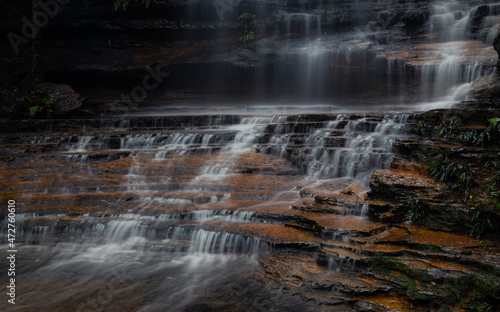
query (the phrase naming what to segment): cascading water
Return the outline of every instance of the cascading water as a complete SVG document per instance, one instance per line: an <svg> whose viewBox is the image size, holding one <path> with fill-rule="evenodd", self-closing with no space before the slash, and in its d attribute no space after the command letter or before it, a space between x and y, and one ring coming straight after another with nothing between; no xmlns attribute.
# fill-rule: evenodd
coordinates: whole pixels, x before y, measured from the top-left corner
<svg viewBox="0 0 500 312"><path fill-rule="evenodd" d="M33 144L9 164L8 173L14 178L8 190L27 211L18 215L19 251L44 261L27 262L20 267L20 279L27 283L20 289L36 301L49 296L46 308L56 311L67 298L73 298L66 304L74 310L203 311L205 301L220 304L232 293L236 303L225 311L249 310L262 298L277 300L282 311L301 311L301 299L278 292L264 292L261 285L250 278L252 270L267 270L273 265L259 266L268 257L285 258L296 251L305 252L296 258L318 257L311 262L326 263L325 276L354 270L364 256L358 254L360 244L373 244L364 238L384 228L368 219L367 195L370 176L375 169L388 169L394 154L393 143L404 136L409 116L403 113L391 114L330 112L339 107L352 111L359 110L327 104L326 114L308 114L296 113L278 117L263 104L244 111L245 115L215 115L208 107L209 117L195 111L189 116L140 117L80 121L89 131L54 130L43 137L28 132L19 144ZM417 69L424 108L448 107L465 98L473 82L485 72L481 62L467 57L470 22L476 12L456 2L435 5L429 21L432 48L422 51L425 60L413 66L408 59L387 57L387 62L380 61L378 47L365 38L365 31L330 36L331 28L321 27L329 13L320 2L318 11L309 7L302 12L284 12L280 32L283 41L273 53L257 50L268 58L270 53L281 62L254 70L261 90L292 90L309 100L319 95L361 95L349 101L362 102L370 93L413 83L409 70ZM239 295L230 290L236 284L250 290ZM33 291L30 283L44 290L44 295ZM383 75L375 75L382 65L388 65ZM493 33L479 32L487 42ZM493 25L496 19L488 18L483 25ZM286 287L301 287L293 279ZM32 303L17 309L37 309ZM248 304L241 309L240 299ZM400 83L394 85L393 73ZM12 144L6 139L6 150ZM1 229L7 229L5 218Z"/></svg>
<svg viewBox="0 0 500 312"><path fill-rule="evenodd" d="M436 51L428 52L433 54L430 62L422 65L421 74L421 84L423 99L426 103L421 105L419 109L426 110L440 108L449 108L459 102L467 99L475 81L486 73L482 66L482 60L478 60L468 56L469 50L478 46L486 50L489 46L478 41L472 41L472 24L477 8L469 8L457 1L449 1L447 2L439 2L432 6L432 13L430 20L431 42L435 42ZM487 38L483 38L484 42L491 44ZM490 42L492 36L490 33Z"/></svg>
<svg viewBox="0 0 500 312"><path fill-rule="evenodd" d="M374 129L370 129L376 121L365 118L361 118L357 120L344 120L347 116L339 115L338 120L326 124L325 128L316 131L316 133L306 140L306 144L310 144L312 149L310 153L312 160L307 167L308 174L315 177L345 177L356 178L366 185L370 171L386 166L391 157L392 147L392 143L394 139L401 135L401 128L404 127L407 116L403 115L397 116L385 116L381 123L377 124ZM328 148L327 141L329 140L334 142L337 140L345 142L338 147ZM333 132L338 132L338 140L335 136L331 136ZM339 126L343 123L344 127Z"/></svg>
<svg viewBox="0 0 500 312"><path fill-rule="evenodd" d="M381 32L380 28L368 27L347 33L336 33L322 26L329 15L322 3L314 10L310 8L303 13L291 12L280 12L276 18L280 21L280 45L270 46L264 42L256 45L258 56L264 65L257 66L255 77L256 94L270 93L285 98L292 102L328 103L352 109L364 101L356 101L357 96L382 106L384 96L389 103L407 105L410 110L425 110L435 108L448 108L459 102L470 99L470 90L479 79L493 72L492 60L496 57L491 45L500 24L497 15L496 5L472 6L461 1L441 1L429 5L430 13L423 24L427 33L418 36L408 44L398 42L385 46L373 41ZM385 79L379 79L381 70ZM399 19L393 17L394 23ZM273 63L277 58L279 63ZM366 110L374 108L369 106Z"/></svg>
<svg viewBox="0 0 500 312"><path fill-rule="evenodd" d="M321 35L321 21L320 16L311 14L303 13L291 13L285 16L286 24L286 35L292 35L297 34L309 36L310 35L316 34L317 36Z"/></svg>
<svg viewBox="0 0 500 312"><path fill-rule="evenodd" d="M196 178L199 179L209 178L219 180L230 174L232 165L234 164L243 153L250 150L257 141L259 136L268 125L270 123L278 122L285 117L276 117L272 118L266 117L255 117L251 118L243 118L241 124L232 126L227 129L230 131L237 131L233 141L229 143L227 147L223 150L224 152L222 161L218 161L214 165L202 167L202 175Z"/></svg>
<svg viewBox="0 0 500 312"><path fill-rule="evenodd" d="M39 266L23 268L24 279L34 272L45 281L62 272L78 279L83 291L72 295L77 299L72 305L77 309L87 309L86 298L92 298L92 289L109 290L107 285L117 278L125 284L109 291L110 300L103 299L96 305L114 309L114 299L123 303L128 293L161 276L154 286L163 291L175 289L175 295L155 296L152 289L145 290L155 304L173 311L182 310L197 301L197 294L207 287L237 281L246 282L247 278L241 276L242 269L252 270L257 267L255 256L274 252L272 246L295 244L281 229L291 216L286 216L290 206L302 201L296 185L322 179L345 177L352 179L367 179L363 174L382 166L386 155L390 154L392 135L401 121L398 116L331 116L331 121L317 121L315 116L244 117L235 125L210 123L201 127L190 125L187 132L170 126L168 130L104 130L68 140L63 133L54 133L40 145L53 141L60 135L59 144L48 145L51 149L40 156L40 160L48 163L59 162L63 165L58 171L46 166L31 194L39 195L17 199L33 204L39 200L36 196L43 196L53 175L65 181L73 181L71 186L59 185L66 190L53 205L51 200L45 203L54 211L64 211L59 200L68 200L67 205L78 197L85 213L45 213L18 215L18 239L22 252L29 250L47 262ZM205 179L209 167L226 169L212 173L213 179ZM57 305L62 297L53 294L49 305ZM352 208L359 216L360 204L354 203ZM342 167L359 161L354 168L346 169ZM273 217L276 206L284 211ZM342 151L339 160L335 160L336 151ZM83 272L92 279L82 279ZM66 294L73 293L73 288L69 287ZM276 176L274 169L283 172Z"/></svg>

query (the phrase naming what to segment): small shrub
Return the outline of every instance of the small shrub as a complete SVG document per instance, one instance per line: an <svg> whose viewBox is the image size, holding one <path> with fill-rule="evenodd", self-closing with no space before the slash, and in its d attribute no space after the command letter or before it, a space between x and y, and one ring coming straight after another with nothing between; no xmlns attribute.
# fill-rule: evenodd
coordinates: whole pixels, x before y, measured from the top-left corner
<svg viewBox="0 0 500 312"><path fill-rule="evenodd" d="M473 171L471 170L469 165L465 165L460 167L460 183L464 190L464 202L468 202L467 201L470 197L470 193L472 189L479 185L479 181L476 177Z"/></svg>
<svg viewBox="0 0 500 312"><path fill-rule="evenodd" d="M485 146L498 144L500 140L500 117L496 117L489 119L489 124L487 128L483 131L473 130L469 130L460 136L460 139L465 142L473 145L485 147Z"/></svg>
<svg viewBox="0 0 500 312"><path fill-rule="evenodd" d="M457 135L458 130L461 125L460 121L454 120L450 120L448 123L444 123L438 126L439 135L445 138L450 139L454 139Z"/></svg>
<svg viewBox="0 0 500 312"><path fill-rule="evenodd" d="M256 15L248 12L245 12L238 17L238 21L243 25L240 26L244 29L238 33L239 37L239 41L243 43L246 43L250 41L255 40L255 33L254 31L250 29L251 25L255 26L257 22L257 20Z"/></svg>
<svg viewBox="0 0 500 312"><path fill-rule="evenodd" d="M53 117L54 113L56 113L56 108L53 100L48 97L44 91L38 89L34 89L17 99L18 101L26 105L27 115L31 118L45 118L49 119Z"/></svg>
<svg viewBox="0 0 500 312"><path fill-rule="evenodd" d="M426 123L422 121L418 121L416 126L414 127L413 132L418 135L424 137L428 137L430 136L429 127Z"/></svg>
<svg viewBox="0 0 500 312"><path fill-rule="evenodd" d="M411 201L409 204L408 218L412 223L416 224L425 217L425 210L423 206L417 201Z"/></svg>
<svg viewBox="0 0 500 312"><path fill-rule="evenodd" d="M455 180L455 176L458 168L456 164L450 162L448 156L440 153L435 157L435 161L430 167L430 173L433 178L438 181L445 182L452 182Z"/></svg>
<svg viewBox="0 0 500 312"><path fill-rule="evenodd" d="M432 177L437 181L448 183L450 183L452 190L461 190L464 194L464 202L466 202L470 199L472 190L479 185L479 181L474 172L469 165L462 165L451 162L447 155L440 153L434 157L434 161L429 164L429 171Z"/></svg>

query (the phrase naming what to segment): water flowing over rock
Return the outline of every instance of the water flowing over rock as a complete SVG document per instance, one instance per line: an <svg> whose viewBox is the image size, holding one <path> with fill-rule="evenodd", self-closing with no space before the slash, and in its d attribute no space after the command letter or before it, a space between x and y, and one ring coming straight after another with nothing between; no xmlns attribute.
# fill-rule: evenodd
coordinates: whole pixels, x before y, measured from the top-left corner
<svg viewBox="0 0 500 312"><path fill-rule="evenodd" d="M397 277L383 277L379 270L393 269L391 265L403 266L409 279L415 271L435 280L461 278L485 267L498 268L498 257L483 259L480 255L497 253L495 245L461 235L432 230L401 222L411 209L407 203L417 199L428 205L439 203L441 185L426 178L410 166L391 167L396 142L405 139L410 115L338 114L332 115L243 116L140 117L117 120L80 120L78 125L46 121L44 135L17 131L12 126L2 137L1 146L7 157L2 162L8 192L20 204L17 222L20 253L46 259L47 265L20 267L20 292L29 292L27 281L36 287L55 284L47 290L55 298L48 303L55 308L61 307L61 302L53 291L63 284L74 300L66 304L77 309L86 305L85 300L117 278L123 283L110 290L115 301L104 302L106 308L149 305L136 296L125 298L151 281L158 290L176 289L177 295L157 297L148 286L145 290L155 305L176 310L189 310L201 305L211 309L246 311L255 301L271 307L310 311L340 309L364 311L373 307L383 310L406 307L421 308L410 298L399 297L406 290ZM224 300L224 307L216 298L228 294L228 287L248 287L252 295L243 300L243 294ZM76 294L70 278L81 278L82 271L94 278L80 282L84 290ZM439 298L442 290L419 287L416 292ZM45 282L31 280L33 269ZM263 284L265 291L255 283L255 279Z"/></svg>
<svg viewBox="0 0 500 312"><path fill-rule="evenodd" d="M458 145L459 138L416 137L411 131L448 133L449 122L468 118L487 122L497 115L500 101L496 68L500 11L498 5L455 1L231 1L155 1L148 10L133 2L127 11L113 12L112 1L92 4L86 11L76 2L68 3L44 28L40 57L46 79L72 84L42 84L42 88L66 114L64 119L0 120L1 199L16 201L17 305L1 301L0 308L6 311L44 310L53 311L435 311L475 308L492 311L499 305L500 247L496 232L472 235L478 227L500 225L497 212L484 217L450 190L466 180L469 166L497 165L498 148ZM435 149L463 161L456 186L433 180L418 158L436 161ZM3 251L9 250L9 216L4 212L0 220ZM446 115L455 110L439 110L424 114L417 111L470 106L479 110ZM2 28L13 32L19 22L10 16L0 20ZM30 5L7 3L24 12ZM479 222L462 225L460 216ZM87 99L81 106L74 88ZM255 39L241 40L251 30ZM475 131L486 126L473 124Z"/></svg>
<svg viewBox="0 0 500 312"><path fill-rule="evenodd" d="M103 108L119 96L132 97L127 105L135 101L131 90L142 85L150 70L169 74L147 91L146 102L161 103L167 100L193 104L202 101L220 101L241 102L239 95L265 105L283 101L309 104L330 104L341 107L353 107L363 103L377 105L384 103L411 109L447 108L458 102L470 99L470 91L478 77L487 76L494 70L496 56L492 46L500 25L497 4L475 4L462 1L436 1L432 2L408 1L395 5L390 1L369 2L365 1L302 1L298 2L262 1L200 1L155 2L150 11L134 5L126 12L113 13L113 8L105 3L93 4L86 12L79 3L69 3L44 29L44 44L40 53L47 79L54 81L67 81L92 103ZM244 12L256 14L256 21L249 24L256 38L245 45L238 40L243 26L238 17ZM15 17L5 17L4 28L16 23ZM93 32L90 39L88 28ZM116 104L112 109L118 111Z"/></svg>

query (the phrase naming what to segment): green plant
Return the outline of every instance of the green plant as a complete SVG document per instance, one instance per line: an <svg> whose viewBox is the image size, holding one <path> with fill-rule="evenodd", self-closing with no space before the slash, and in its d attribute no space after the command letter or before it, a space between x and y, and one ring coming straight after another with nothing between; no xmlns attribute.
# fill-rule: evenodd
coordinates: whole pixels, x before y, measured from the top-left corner
<svg viewBox="0 0 500 312"><path fill-rule="evenodd" d="M24 95L18 98L18 101L25 104L27 108L27 115L31 118L38 118L36 117L45 118L51 118L56 111L53 99L49 98L45 92L39 89L35 88Z"/></svg>
<svg viewBox="0 0 500 312"><path fill-rule="evenodd" d="M412 201L409 203L408 220L409 220L413 223L417 223L425 217L425 211L421 204L417 201Z"/></svg>
<svg viewBox="0 0 500 312"><path fill-rule="evenodd" d="M253 24L254 28L257 23L257 20L256 15L248 12L245 12L238 17L238 20L242 25L243 30L242 31L238 33L239 37L239 41L243 43L246 43L250 41L255 40L255 32L249 28Z"/></svg>
<svg viewBox="0 0 500 312"><path fill-rule="evenodd" d="M492 168L492 174L486 180L484 184L484 190L489 200L485 206L490 207L494 209L500 210L500 164L495 161L489 161L485 163L484 168L487 170Z"/></svg>
<svg viewBox="0 0 500 312"><path fill-rule="evenodd" d="M434 157L435 161L431 164L430 168L430 173L433 178L438 181L445 182L451 182L454 180L457 169L457 165L453 163L449 160L448 156L443 154L444 153L440 153Z"/></svg>
<svg viewBox="0 0 500 312"><path fill-rule="evenodd" d="M46 112L44 117L49 119L53 117L52 116L54 112L54 104L53 100L46 97L45 97L41 99L42 105L36 105L29 107L28 112L29 116L32 118L36 117L40 113Z"/></svg>
<svg viewBox="0 0 500 312"><path fill-rule="evenodd" d="M493 167L493 169L497 169L500 168L500 163L497 163L499 162L492 160L494 161L486 161L484 165L484 169L486 169L486 170L490 168L491 167Z"/></svg>
<svg viewBox="0 0 500 312"><path fill-rule="evenodd" d="M500 117L497 117L489 119L490 124L492 127L493 128L499 128L496 130L500 130Z"/></svg>
<svg viewBox="0 0 500 312"><path fill-rule="evenodd" d="M413 130L414 133L418 135L423 137L427 137L430 136L429 129L429 127L426 122L420 121L419 120Z"/></svg>
<svg viewBox="0 0 500 312"><path fill-rule="evenodd" d="M486 184L487 190L487 194L490 198L495 199L496 197L496 202L494 206L495 206L496 209L500 209L500 198L499 200L500 195L500 191L499 187L500 187L498 180L491 181L491 180Z"/></svg>
<svg viewBox="0 0 500 312"><path fill-rule="evenodd" d="M480 138L480 132L473 130L469 130L464 133L465 134L460 135L459 139L462 141L475 145L481 145L483 141L483 137L481 136Z"/></svg>
<svg viewBox="0 0 500 312"><path fill-rule="evenodd" d="M465 142L478 146L484 146L492 144L498 144L500 140L500 117L497 117L489 119L489 124L487 128L482 131L474 130L469 130L460 136L460 139Z"/></svg>
<svg viewBox="0 0 500 312"><path fill-rule="evenodd" d="M467 202L471 197L471 191L479 185L479 181L474 172L469 165L462 165L451 162L448 156L441 152L436 155L433 162L429 166L429 170L431 175L435 180L443 182L450 183L453 190L462 190L464 194L464 202Z"/></svg>
<svg viewBox="0 0 500 312"><path fill-rule="evenodd" d="M33 118L39 113L43 110L43 107L39 106L31 106L33 107L29 107L28 112L29 110L29 115L32 119Z"/></svg>
<svg viewBox="0 0 500 312"><path fill-rule="evenodd" d="M455 120L451 120L447 123L443 123L438 127L439 135L444 137L448 139L454 139L461 124L459 121Z"/></svg>
<svg viewBox="0 0 500 312"><path fill-rule="evenodd" d="M479 181L472 170L470 169L470 165L460 166L460 172L459 176L460 180L460 183L464 190L464 202L468 202L467 201L471 196L470 194L471 190L479 184Z"/></svg>

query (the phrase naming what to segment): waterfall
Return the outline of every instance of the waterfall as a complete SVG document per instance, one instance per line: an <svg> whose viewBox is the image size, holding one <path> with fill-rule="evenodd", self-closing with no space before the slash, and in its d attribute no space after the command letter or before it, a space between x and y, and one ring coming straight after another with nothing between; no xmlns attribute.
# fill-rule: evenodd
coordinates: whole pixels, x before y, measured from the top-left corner
<svg viewBox="0 0 500 312"><path fill-rule="evenodd" d="M236 132L234 140L223 149L224 154L222 156L221 160L212 165L205 166L201 169L202 174L195 179L199 180L208 179L218 180L222 179L231 174L231 168L241 155L246 152L251 150L258 141L260 134L261 136L270 123L280 123L287 118L282 116L278 116L276 117L251 117L243 118L239 125L230 126L227 130Z"/></svg>
<svg viewBox="0 0 500 312"><path fill-rule="evenodd" d="M454 0L451 1L439 2L431 6L432 14L430 17L430 32L433 33L438 32L440 41L457 41L465 39L468 31L466 26L469 24L470 14L470 9L464 8L462 4Z"/></svg>
<svg viewBox="0 0 500 312"><path fill-rule="evenodd" d="M250 253L260 252L262 243L258 238L246 238L238 235L222 232L209 232L202 230L197 230L192 233L191 238L192 243L190 248L190 252L197 253L233 253L237 252Z"/></svg>
<svg viewBox="0 0 500 312"><path fill-rule="evenodd" d="M19 250L19 309L35 310L42 299L43 310L108 311L185 311L252 310L315 311L319 308L360 309L384 309L383 303L398 301L402 306L421 302L401 298L405 290L366 272L366 260L376 254L409 255L396 260L430 270L445 267L431 258L443 260L448 250L422 248L435 243L418 240L432 231L398 222L393 228L371 217L374 205L369 182L375 170L390 169L399 145L407 152L416 143L408 138L407 129L412 126L408 111L450 107L467 99L475 83L490 73L491 45L500 26L499 5L476 6L460 1L440 1L429 5L432 13L416 16L417 23L423 20L414 35L404 21L407 11L428 5L425 1L391 3L360 1L157 1L151 6L165 8L154 12L140 10L142 19L123 22L122 16L134 16L133 10L117 14L117 23L102 23L121 34L106 49L118 54L110 69L97 63L92 71L112 75L134 69L136 77L140 65L121 64L131 58L151 61L151 56L135 52L158 53L160 63L173 68L166 89L173 85L176 90L148 90L151 98L135 116L108 117L97 114L90 119L50 120L30 120L19 127L23 132L0 135L1 167L5 174L5 194L20 203L16 221L16 243ZM130 26L137 34L152 27L172 42L142 43L124 39ZM238 16L247 11L258 19L249 26L255 33L255 41L238 43ZM466 247L449 248L475 257L484 244L466 242ZM403 168L375 175L394 179L406 179ZM0 219L0 238L8 242L8 220ZM205 99L206 94L228 92L212 103ZM294 303L303 300L315 308L306 310ZM452 264L446 274L458 278ZM393 208L392 197L380 204ZM98 13L93 27L101 27ZM103 100L107 110L116 108ZM277 299L276 307L265 303ZM409 176L420 184L419 176ZM90 101L98 107L99 98Z"/></svg>
<svg viewBox="0 0 500 312"><path fill-rule="evenodd" d="M226 222L232 224L259 222L255 211L244 209L229 209L225 206L239 200L274 201L274 192L289 191L294 185L286 182L286 188L279 188L272 192L259 194L241 192L233 179L243 179L246 172L251 173L256 169L244 167L240 162L267 155L273 156L275 160L296 168L297 181L311 181L321 179L347 178L367 187L368 177L373 170L387 167L393 154L392 145L395 139L403 134L407 115L360 115L339 114L329 116L327 121L315 120L321 116L294 115L290 116L244 116L236 123L228 125L217 122L208 126L182 125L183 131L172 126L167 130L130 131L101 130L92 135L83 135L77 138L72 133L70 141L63 133L59 143L48 145L55 150L41 159L63 161L67 169L45 173L57 175L61 179L75 179L75 185L62 184L54 186L64 188L64 192L57 192L63 197L88 196L87 205L94 206L97 211L107 211L107 197L110 193L120 204L120 214L114 213L103 219L92 219L90 215L77 216L70 228L74 227L78 219L91 219L92 229L75 228L67 233L70 237L79 231L86 232L91 236L101 235L105 243L118 244L136 237L148 240L168 239L158 233L178 226L176 222L191 221L195 225L204 224L204 231L220 233L208 238L199 233L194 236L184 236L183 240L202 239L213 247L192 247L193 251L228 250L245 250L252 253L256 248L245 249L248 240L226 236L221 233L239 234L217 230L216 222ZM67 215L34 215L23 218L34 230L25 236L27 241L40 240L57 240L57 226L48 226L50 219L71 218ZM96 172L104 177L110 183L101 183L95 176ZM239 240L227 248L219 245L233 240ZM67 157L68 154L92 156L85 159L77 157ZM50 142L57 140L48 136L39 142ZM264 166L261 170L271 170ZM103 171L104 166L112 166Z"/></svg>
<svg viewBox="0 0 500 312"><path fill-rule="evenodd" d="M307 143L313 146L310 153L312 160L308 165L308 174L317 177L344 177L355 178L362 181L363 184L367 185L367 179L372 170L386 167L391 156L392 148L392 142L401 134L400 129L405 126L406 116L403 115L399 116L385 116L381 123L376 126L374 130L367 129L370 125L370 121L365 118L347 121L344 127L339 127L339 122L330 123L323 129L310 138ZM332 130L340 132L341 141L345 141L337 147L328 148L327 141L331 134Z"/></svg>
<svg viewBox="0 0 500 312"><path fill-rule="evenodd" d="M422 80L421 84L424 94L424 98L427 98L432 103L422 105L421 108L425 110L436 108L448 108L460 101L466 99L473 84L483 73L482 66L478 62L468 63L464 63L464 57L462 54L466 44L463 42L449 42L451 43L442 44L441 49L438 53L442 60L440 64L426 64L422 66L421 74Z"/></svg>
<svg viewBox="0 0 500 312"><path fill-rule="evenodd" d="M483 68L480 59L476 60L467 55L469 49L482 45L484 50L490 48L493 35L490 30L498 27L497 20L488 16L492 11L491 7L487 5L487 12L479 23L487 32L480 31L479 39L483 40L488 46L477 41L473 41L475 23L476 23L478 7L472 8L465 7L463 3L456 1L439 2L432 6L432 14L430 18L430 36L437 50L427 54L432 53L431 61L421 67L421 82L422 94L424 102L418 107L423 110L439 108L450 108L455 104L468 98L475 81L483 75L487 74Z"/></svg>
<svg viewBox="0 0 500 312"><path fill-rule="evenodd" d="M321 33L321 20L320 16L312 14L304 13L290 13L285 16L286 30L286 35L294 35L311 36L315 34L320 37Z"/></svg>

